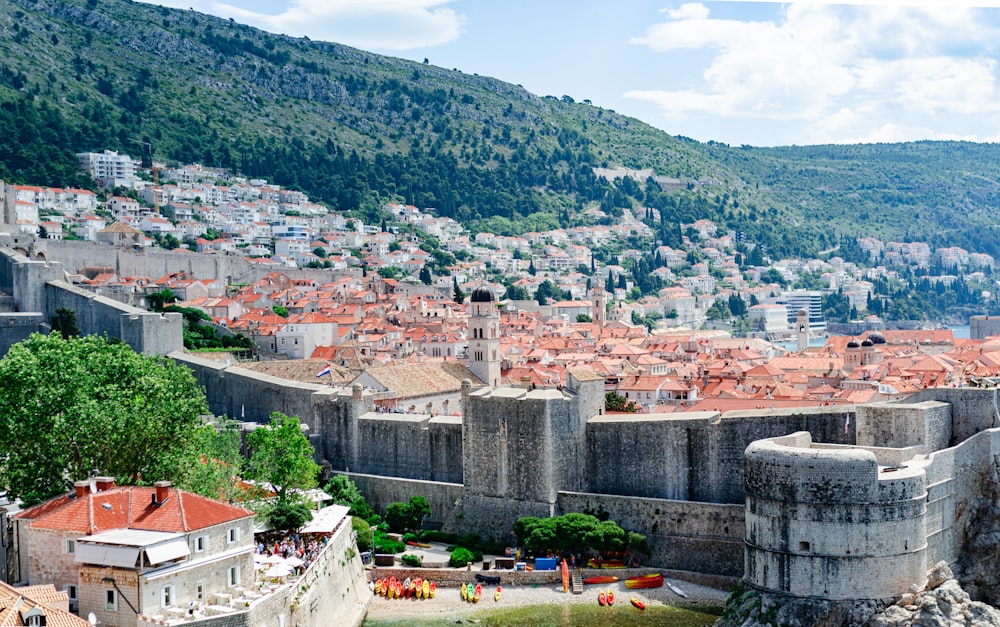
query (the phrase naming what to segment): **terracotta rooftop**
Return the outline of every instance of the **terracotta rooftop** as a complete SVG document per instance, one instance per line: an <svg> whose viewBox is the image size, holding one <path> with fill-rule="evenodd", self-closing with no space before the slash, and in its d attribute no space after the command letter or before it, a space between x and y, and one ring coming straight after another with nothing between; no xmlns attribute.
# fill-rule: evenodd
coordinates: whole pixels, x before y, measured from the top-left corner
<svg viewBox="0 0 1000 627"><path fill-rule="evenodd" d="M16 588L0 581L0 627L19 627L27 624L24 619L25 615L36 612L44 616L44 624L48 627L89 627L91 623L61 608L68 607L68 597L66 591L57 591L52 584L22 587Z"/></svg>
<svg viewBox="0 0 1000 627"><path fill-rule="evenodd" d="M188 532L234 521L254 515L246 510L172 487L168 488L168 498L157 505L153 503L155 487L119 486L96 492L88 492L79 497L72 493L60 496L19 513L15 518L32 520L31 527L61 531L77 531L88 534L123 528L170 532Z"/></svg>

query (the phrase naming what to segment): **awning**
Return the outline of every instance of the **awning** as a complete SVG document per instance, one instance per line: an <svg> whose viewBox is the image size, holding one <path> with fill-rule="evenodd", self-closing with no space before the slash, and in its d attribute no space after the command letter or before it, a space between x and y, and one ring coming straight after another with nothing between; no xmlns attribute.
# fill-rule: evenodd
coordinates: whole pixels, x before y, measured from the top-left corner
<svg viewBox="0 0 1000 627"><path fill-rule="evenodd" d="M145 548L146 555L148 560L151 565L155 565L181 558L190 554L188 543L183 536L167 542Z"/></svg>
<svg viewBox="0 0 1000 627"><path fill-rule="evenodd" d="M129 568L136 568L140 549L136 547L110 546L105 545L77 543L75 563L82 563Z"/></svg>

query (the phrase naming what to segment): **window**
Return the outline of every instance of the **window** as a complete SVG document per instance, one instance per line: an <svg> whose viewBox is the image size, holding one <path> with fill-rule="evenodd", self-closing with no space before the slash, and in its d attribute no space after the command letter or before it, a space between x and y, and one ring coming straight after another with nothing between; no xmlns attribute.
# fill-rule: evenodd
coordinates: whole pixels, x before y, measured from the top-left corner
<svg viewBox="0 0 1000 627"><path fill-rule="evenodd" d="M230 544L234 543L238 541L240 536L239 529L238 527L233 527L228 530L227 539Z"/></svg>
<svg viewBox="0 0 1000 627"><path fill-rule="evenodd" d="M207 536L199 536L195 538L195 552L204 552L207 548L208 540Z"/></svg>
<svg viewBox="0 0 1000 627"><path fill-rule="evenodd" d="M196 598L199 605L204 603L205 597L205 585L204 581L198 581L196 585Z"/></svg>
<svg viewBox="0 0 1000 627"><path fill-rule="evenodd" d="M228 576L229 586L235 586L239 585L240 581L240 568L238 565L228 568Z"/></svg>
<svg viewBox="0 0 1000 627"><path fill-rule="evenodd" d="M43 616L39 615L32 615L27 617L27 620L25 624L29 627L42 627L43 623Z"/></svg>
<svg viewBox="0 0 1000 627"><path fill-rule="evenodd" d="M70 554L75 554L75 540L67 539L65 543L65 553Z"/></svg>
<svg viewBox="0 0 1000 627"><path fill-rule="evenodd" d="M165 587L161 589L161 607L168 608L172 606L176 600L174 586L170 585Z"/></svg>
<svg viewBox="0 0 1000 627"><path fill-rule="evenodd" d="M78 600L77 593L77 585L67 585L65 589L68 598L71 602Z"/></svg>
<svg viewBox="0 0 1000 627"><path fill-rule="evenodd" d="M106 590L106 610L113 611L117 611L117 594L116 590Z"/></svg>

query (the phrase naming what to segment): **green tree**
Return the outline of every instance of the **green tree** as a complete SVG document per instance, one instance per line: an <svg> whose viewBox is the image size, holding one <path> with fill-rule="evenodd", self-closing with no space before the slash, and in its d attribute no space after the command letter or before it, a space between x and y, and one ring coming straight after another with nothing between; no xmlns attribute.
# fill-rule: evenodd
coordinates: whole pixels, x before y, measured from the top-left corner
<svg viewBox="0 0 1000 627"><path fill-rule="evenodd" d="M457 280L457 277L453 277L453 300L458 304L462 304L466 298L466 294L460 287Z"/></svg>
<svg viewBox="0 0 1000 627"><path fill-rule="evenodd" d="M52 330L59 333L64 337L75 337L80 335L80 331L77 325L75 311L64 307L57 308L56 315L51 319Z"/></svg>
<svg viewBox="0 0 1000 627"><path fill-rule="evenodd" d="M431 285L433 282L433 278L430 269L426 266L422 267L419 273L419 279L423 285Z"/></svg>
<svg viewBox="0 0 1000 627"><path fill-rule="evenodd" d="M165 289L158 292L148 294L146 297L147 304L150 311L158 312L162 312L166 306L175 303L177 300L176 296L170 289Z"/></svg>
<svg viewBox="0 0 1000 627"><path fill-rule="evenodd" d="M530 295L527 290L527 289L519 285L508 285L505 291L504 298L511 300L530 300Z"/></svg>
<svg viewBox="0 0 1000 627"><path fill-rule="evenodd" d="M245 494L239 484L241 464L244 460L241 454L242 430L235 421L223 418L217 425L205 425L199 428L195 436L194 444L186 461L181 465L176 484L183 489L215 499L234 502Z"/></svg>
<svg viewBox="0 0 1000 627"><path fill-rule="evenodd" d="M320 466L314 462L314 449L301 428L299 419L276 412L271 415L270 424L256 429L247 436L247 445L250 452L245 471L245 476L260 483L268 483L276 496L274 503L267 505L261 513L274 527L287 529L295 527L280 527L278 522L286 522L280 518L294 516L295 505L305 504L302 492L316 487Z"/></svg>
<svg viewBox="0 0 1000 627"><path fill-rule="evenodd" d="M64 338L60 334L34 335L13 347L0 362L0 461L0 484L29 506L66 491L73 481L89 477L95 468L123 484L149 484L157 480L177 480L196 440L201 416L208 412L204 393L188 369L166 359L139 355L126 345L95 336Z"/></svg>
<svg viewBox="0 0 1000 627"><path fill-rule="evenodd" d="M576 322L583 323L589 323L593 321L590 315L583 313L581 313L576 315Z"/></svg>
<svg viewBox="0 0 1000 627"><path fill-rule="evenodd" d="M281 305L273 305L272 310L275 314L284 318L288 317L289 313L287 308Z"/></svg>
<svg viewBox="0 0 1000 627"><path fill-rule="evenodd" d="M412 496L409 502L397 502L391 503L386 507L385 519L391 531L400 532L416 531L421 527L423 519L430 514L430 507L424 496Z"/></svg>
<svg viewBox="0 0 1000 627"><path fill-rule="evenodd" d="M611 391L606 393L605 400L606 411L617 412L628 412L633 413L637 411L637 409L633 401L630 401L613 391Z"/></svg>

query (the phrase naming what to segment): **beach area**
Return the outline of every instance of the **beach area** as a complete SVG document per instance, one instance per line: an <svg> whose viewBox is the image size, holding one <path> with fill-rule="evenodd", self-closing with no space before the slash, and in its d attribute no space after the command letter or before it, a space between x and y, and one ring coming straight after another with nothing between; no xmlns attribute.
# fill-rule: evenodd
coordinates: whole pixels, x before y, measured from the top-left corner
<svg viewBox="0 0 1000 627"><path fill-rule="evenodd" d="M434 599L387 599L381 596L373 596L364 624L368 626L470 624L495 625L524 623L562 625L598 624L607 626L639 623L647 625L698 626L711 625L723 606L728 592L679 580L667 579L688 597L683 597L666 585L660 588L626 590L624 580L611 584L585 586L582 595L564 591L561 584L546 583L503 586L499 601L494 601L495 586L484 586L481 602L475 604L462 600L458 585L440 586ZM598 594L609 589L614 590L615 602L614 607L599 607ZM633 607L629 601L634 596L647 606L645 611Z"/></svg>

